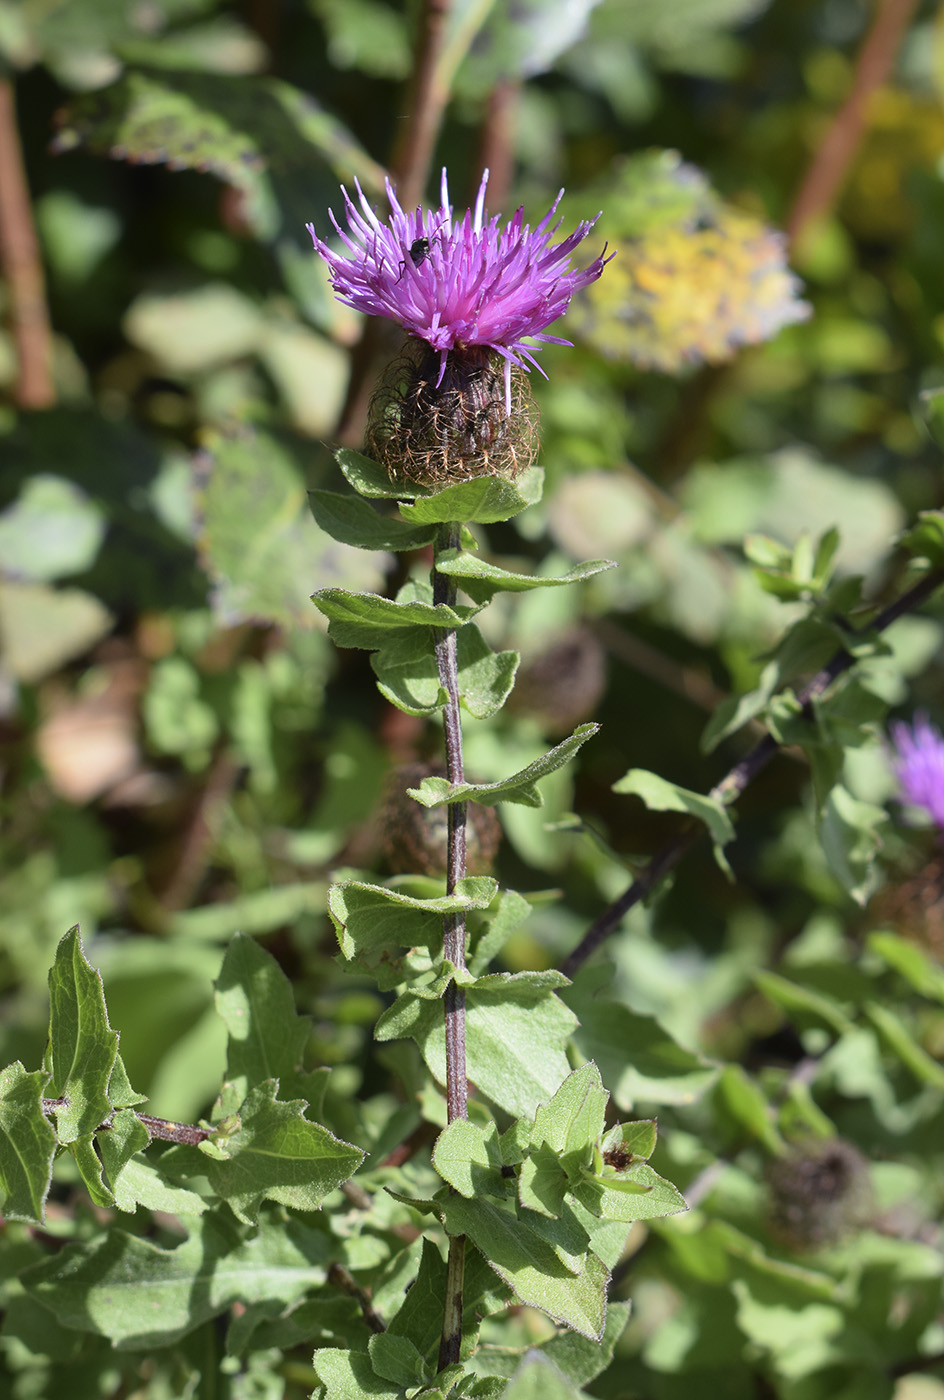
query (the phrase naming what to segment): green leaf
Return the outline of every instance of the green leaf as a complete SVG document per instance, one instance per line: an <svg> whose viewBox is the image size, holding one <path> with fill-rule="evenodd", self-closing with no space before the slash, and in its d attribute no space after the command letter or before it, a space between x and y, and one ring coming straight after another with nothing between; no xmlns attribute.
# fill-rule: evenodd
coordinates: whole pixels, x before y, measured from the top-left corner
<svg viewBox="0 0 944 1400"><path fill-rule="evenodd" d="M493 904L483 918L484 929L472 946L472 951L467 960L468 967L473 976L480 977L493 959L497 956L512 935L530 915L532 907L528 900L514 890L507 889L502 891L497 904Z"/></svg>
<svg viewBox="0 0 944 1400"><path fill-rule="evenodd" d="M316 1091L317 1079L303 1071L304 1052L311 1035L310 1019L297 1015L290 982L273 957L248 936L238 933L228 948L215 987L216 1007L228 1030L226 1112L234 1111L247 1097L251 1089L267 1080L277 1080L282 1099L303 1098L310 1102Z"/></svg>
<svg viewBox="0 0 944 1400"><path fill-rule="evenodd" d="M615 1347L628 1322L630 1310L630 1303L609 1301L604 1334L599 1343L589 1341L578 1333L570 1332L559 1333L543 1344L540 1350L568 1380L578 1386L587 1384L606 1369L612 1360Z"/></svg>
<svg viewBox="0 0 944 1400"><path fill-rule="evenodd" d="M551 1097L570 1070L564 1046L577 1020L556 996L515 974L484 978L466 990L467 1074L486 1098L516 1117L533 1117L539 1103ZM444 1018L441 1004L407 993L381 1017L375 1029L376 1040L390 1040L409 1036L415 1039L433 1076L442 1084L446 1083ZM516 1066L512 1075L508 1065Z"/></svg>
<svg viewBox="0 0 944 1400"><path fill-rule="evenodd" d="M418 497L412 504L402 504L399 509L405 520L416 524L461 522L486 524L506 521L540 500L542 495L544 474L540 468L530 466L513 481L494 475L485 475L448 487L429 496Z"/></svg>
<svg viewBox="0 0 944 1400"><path fill-rule="evenodd" d="M229 1136L219 1136L201 1147L222 1155L207 1156L203 1169L215 1191L227 1201L239 1219L255 1225L262 1201L270 1199L298 1210L318 1210L324 1197L352 1176L365 1157L362 1150L333 1136L327 1129L304 1118L305 1101L277 1102L278 1082L269 1081L252 1089L239 1114L239 1128Z"/></svg>
<svg viewBox="0 0 944 1400"><path fill-rule="evenodd" d="M359 496L351 496L320 490L312 490L308 494L311 509L318 526L333 538L345 544L361 549L402 551L419 549L435 540L436 526L415 527L383 517Z"/></svg>
<svg viewBox="0 0 944 1400"><path fill-rule="evenodd" d="M944 1067L917 1043L902 1021L890 1008L875 1002L865 1004L863 1009L885 1043L898 1057L905 1066L920 1082L931 1085L938 1090L944 1090Z"/></svg>
<svg viewBox="0 0 944 1400"><path fill-rule="evenodd" d="M660 1176L646 1163L642 1162L628 1167L614 1180L584 1176L573 1188L573 1195L592 1214L606 1220L630 1223L644 1219L660 1218L686 1211L689 1207L674 1185Z"/></svg>
<svg viewBox="0 0 944 1400"><path fill-rule="evenodd" d="M503 1400L580 1400L581 1393L562 1373L553 1362L535 1351L530 1351L522 1361L503 1393Z"/></svg>
<svg viewBox="0 0 944 1400"><path fill-rule="evenodd" d="M106 1337L119 1349L147 1349L169 1346L237 1301L247 1305L261 1299L279 1299L283 1308L326 1279L329 1252L320 1236L289 1219L264 1220L249 1239L232 1217L215 1212L189 1222L188 1238L173 1248L165 1249L148 1240L116 1228L87 1244L72 1244L21 1275L22 1287L67 1326Z"/></svg>
<svg viewBox="0 0 944 1400"><path fill-rule="evenodd" d="M356 881L338 882L328 892L328 911L336 930L342 955L372 969L379 969L384 973L382 989L387 990L402 979L402 958L396 956L401 950L422 946L434 950L441 949L444 914L489 907L497 892L497 882L489 877L471 877L458 882L454 895L428 899L419 899L379 886Z"/></svg>
<svg viewBox="0 0 944 1400"><path fill-rule="evenodd" d="M520 1219L485 1199L465 1200L459 1195L449 1196L442 1206L444 1222L449 1234L465 1234L481 1252L486 1261L512 1290L519 1301L547 1313L551 1318L596 1341L602 1336L606 1311L606 1292L610 1273L595 1255L588 1253L583 1271L576 1275L566 1268L551 1245Z"/></svg>
<svg viewBox="0 0 944 1400"><path fill-rule="evenodd" d="M370 659L381 693L393 704L408 714L430 716L447 703L447 695L440 682L435 652L427 628L398 629ZM477 719L487 719L502 707L511 691L520 658L515 651L495 653L474 624L469 623L457 633L457 659L460 704Z"/></svg>
<svg viewBox="0 0 944 1400"><path fill-rule="evenodd" d="M114 1196L104 1179L102 1162L96 1151L92 1134L78 1139L69 1145L84 1185L93 1204L102 1208L114 1206Z"/></svg>
<svg viewBox="0 0 944 1400"><path fill-rule="evenodd" d="M616 1125L603 1138L601 1144L601 1152L618 1151L628 1152L635 1159L644 1160L650 1157L655 1148L657 1139L657 1123L653 1120L639 1120Z"/></svg>
<svg viewBox="0 0 944 1400"><path fill-rule="evenodd" d="M891 932L876 932L868 935L867 944L869 950L879 955L888 965L896 970L916 990L923 995L944 1002L944 970L925 951L909 940Z"/></svg>
<svg viewBox="0 0 944 1400"><path fill-rule="evenodd" d="M718 1085L718 1090L728 1111L739 1125L759 1140L769 1152L775 1155L783 1151L785 1145L775 1125L773 1113L764 1094L756 1082L750 1078L740 1065L730 1064L723 1068Z"/></svg>
<svg viewBox="0 0 944 1400"><path fill-rule="evenodd" d="M884 808L856 798L841 784L836 784L829 793L819 817L819 829L824 851L833 872L853 899L863 906L875 888L876 878L875 859L883 844L879 829L888 825L888 815Z"/></svg>
<svg viewBox="0 0 944 1400"><path fill-rule="evenodd" d="M421 1355L428 1358L433 1349L438 1347L442 1326L442 1309L447 1273L446 1265L434 1243L428 1238L423 1238L419 1271L388 1324L388 1332L393 1335L407 1337L414 1344Z"/></svg>
<svg viewBox="0 0 944 1400"><path fill-rule="evenodd" d="M608 1096L596 1065L590 1061L568 1076L548 1103L540 1105L536 1111L532 1139L534 1146L546 1143L560 1156L568 1175L578 1172L581 1164L590 1160L589 1150L603 1133Z"/></svg>
<svg viewBox="0 0 944 1400"><path fill-rule="evenodd" d="M463 627L480 609L459 605L454 608L417 601L400 603L373 593L354 593L343 589L329 588L320 590L311 596L315 605L329 620L329 634L338 646L374 650L386 643L390 630L421 626L448 630Z"/></svg>
<svg viewBox="0 0 944 1400"><path fill-rule="evenodd" d="M784 1009L792 1021L802 1029L811 1025L825 1028L838 1036L854 1030L854 1025L845 1014L837 1000L774 973L759 970L754 975L754 980L762 992L772 1001Z"/></svg>
<svg viewBox="0 0 944 1400"><path fill-rule="evenodd" d="M522 1207L537 1214L557 1219L563 1214L565 1194L568 1188L568 1177L561 1163L558 1153L544 1143L532 1148L528 1157L522 1162L518 1178L517 1196Z"/></svg>
<svg viewBox="0 0 944 1400"><path fill-rule="evenodd" d="M68 1144L89 1136L110 1116L112 1108L108 1087L117 1054L118 1036L109 1026L100 974L85 959L77 926L66 934L59 944L54 964L49 975L50 1005L49 1043L48 1057L51 1076L47 1097L64 1099L63 1105L55 1110L59 1142Z"/></svg>
<svg viewBox="0 0 944 1400"><path fill-rule="evenodd" d="M565 993L566 1000L577 1012L581 1022L574 1038L580 1052L597 1063L615 1101L622 1110L629 1111L637 1104L687 1104L695 1102L715 1081L720 1071L701 1055L680 1044L653 1018L633 1011L621 1004L588 997L576 986Z"/></svg>
<svg viewBox="0 0 944 1400"><path fill-rule="evenodd" d="M486 784L451 784L445 779L432 777L424 779L419 789L406 789L422 805L430 808L448 803L475 801L483 805L493 805L506 801L534 807L544 805L536 786L538 781L561 768L573 757L582 745L598 731L600 725L589 723L578 726L571 736L509 778Z"/></svg>
<svg viewBox="0 0 944 1400"><path fill-rule="evenodd" d="M0 1071L0 1190L3 1194L0 1209L5 1218L42 1222L56 1148L56 1135L42 1111L42 1102L47 1076L43 1071L26 1072L22 1064L18 1061Z"/></svg>
<svg viewBox="0 0 944 1400"><path fill-rule="evenodd" d="M97 1143L116 1207L124 1212L134 1212L140 1203L148 1209L176 1215L201 1215L207 1208L207 1202L195 1192L170 1184L155 1166L136 1157L149 1145L148 1131L131 1110L127 1109L116 1114L108 1131L99 1134Z"/></svg>
<svg viewBox="0 0 944 1400"><path fill-rule="evenodd" d="M0 514L0 558L4 575L26 582L46 583L87 570L96 559L107 525L102 510L80 487L65 478L45 473L39 473L25 481L18 499Z"/></svg>
<svg viewBox="0 0 944 1400"><path fill-rule="evenodd" d="M335 453L335 458L345 478L358 494L369 498L384 499L411 500L428 493L423 488L407 482L399 483L392 482L388 472L381 464L352 449L342 448Z"/></svg>
<svg viewBox="0 0 944 1400"><path fill-rule="evenodd" d="M583 562L561 576L551 577L512 572L488 563L474 555L450 549L437 556L436 567L438 572L456 579L464 591L478 603L490 601L497 592L519 592L542 588L560 587L579 582L617 566L614 561L602 559Z"/></svg>
<svg viewBox="0 0 944 1400"><path fill-rule="evenodd" d="M442 1131L433 1149L433 1165L441 1177L461 1195L471 1198L483 1195L503 1197L509 1194L508 1183L501 1175L502 1162L496 1125L492 1121L484 1129L469 1120L457 1119Z"/></svg>
<svg viewBox="0 0 944 1400"><path fill-rule="evenodd" d="M368 191L382 190L383 172L361 149L345 127L320 107L309 94L276 79L243 75L131 72L109 87L74 101L64 116L55 140L57 151L82 145L95 153L147 164L170 163L175 167L207 171L245 193L245 217L259 237L272 238L282 229L300 231L310 214L312 170L325 161L340 178L350 180L355 174Z"/></svg>
<svg viewBox="0 0 944 1400"><path fill-rule="evenodd" d="M375 1374L402 1387L411 1387L429 1378L421 1354L407 1337L384 1332L371 1336L368 1345L369 1355Z"/></svg>
<svg viewBox="0 0 944 1400"><path fill-rule="evenodd" d="M919 512L916 523L902 535L899 542L911 555L927 559L933 567L941 567L944 563L944 511L932 510Z"/></svg>
<svg viewBox="0 0 944 1400"><path fill-rule="evenodd" d="M398 1382L386 1380L378 1376L368 1355L364 1352L331 1348L321 1348L315 1351L312 1364L321 1390L317 1392L325 1400L402 1400L404 1389Z"/></svg>
<svg viewBox="0 0 944 1400"><path fill-rule="evenodd" d="M56 588L43 584L2 581L0 585L0 643L5 668L19 681L32 684L58 670L67 662L81 655L111 631L115 620L98 598L79 588Z"/></svg>
<svg viewBox="0 0 944 1400"><path fill-rule="evenodd" d="M734 831L730 816L721 802L683 788L651 772L640 769L633 769L612 786L615 793L638 795L650 810L684 812L704 823L707 828L717 851L734 838Z"/></svg>

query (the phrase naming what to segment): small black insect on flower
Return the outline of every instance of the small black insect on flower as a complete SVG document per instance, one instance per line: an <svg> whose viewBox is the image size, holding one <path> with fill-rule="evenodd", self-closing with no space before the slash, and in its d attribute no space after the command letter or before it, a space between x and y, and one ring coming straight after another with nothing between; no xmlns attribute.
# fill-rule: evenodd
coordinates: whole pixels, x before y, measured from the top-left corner
<svg viewBox="0 0 944 1400"><path fill-rule="evenodd" d="M408 252L408 256L414 267L419 267L426 261L430 254L430 239L445 225L441 224L429 234L431 235L418 238L413 241ZM406 267L407 259L402 259L399 264L400 270L396 281L401 280Z"/></svg>

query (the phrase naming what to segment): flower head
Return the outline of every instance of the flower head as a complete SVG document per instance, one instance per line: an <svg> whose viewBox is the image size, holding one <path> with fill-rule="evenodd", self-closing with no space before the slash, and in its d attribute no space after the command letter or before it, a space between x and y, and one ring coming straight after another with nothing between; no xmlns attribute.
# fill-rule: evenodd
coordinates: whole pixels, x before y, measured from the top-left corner
<svg viewBox="0 0 944 1400"><path fill-rule="evenodd" d="M913 727L901 722L891 725L891 735L896 751L894 769L901 785L903 797L908 803L926 810L940 829L944 832L944 738L939 730L931 724L926 714L917 716Z"/></svg>
<svg viewBox="0 0 944 1400"><path fill-rule="evenodd" d="M573 233L552 247L550 240L563 220L551 224L564 190L534 229L524 223L522 208L502 227L500 216L486 219L484 204L489 171L483 175L474 209L455 219L449 200L446 170L442 170L440 206L436 209L404 213L389 180L386 187L391 213L387 223L381 222L356 181L359 208L344 189L348 234L329 210L334 229L352 257L333 252L307 225L316 249L330 267L335 295L355 309L399 322L411 336L425 341L439 356L439 383L444 377L448 353L478 346L503 357L506 413L511 411L511 366L542 369L534 357L541 343L572 344L544 330L567 310L573 293L598 278L607 260L602 253L583 271L570 269L570 257L597 220L581 221Z"/></svg>

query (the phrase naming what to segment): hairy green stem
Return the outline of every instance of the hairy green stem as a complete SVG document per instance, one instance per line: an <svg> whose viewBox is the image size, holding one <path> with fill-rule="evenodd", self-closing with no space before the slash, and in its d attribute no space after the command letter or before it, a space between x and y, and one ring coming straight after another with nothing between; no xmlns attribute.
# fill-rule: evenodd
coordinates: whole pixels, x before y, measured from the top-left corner
<svg viewBox="0 0 944 1400"><path fill-rule="evenodd" d="M467 1088L464 990L452 981L444 995L446 1054L446 1082L448 1122L467 1117ZM464 782L464 772L458 686L457 641L455 629L436 633L436 656L440 682L448 697L444 712L445 755L447 775L450 783ZM450 1237L442 1337L439 1355L439 1370L458 1361L461 1342L465 1245L464 1236ZM447 890L451 895L466 872L466 803L449 804L448 815ZM458 969L465 968L465 917L461 912L444 916L444 957ZM433 603L454 606L457 597L454 580L440 573L433 564ZM441 525L436 543L435 557L460 545L460 530L457 524Z"/></svg>

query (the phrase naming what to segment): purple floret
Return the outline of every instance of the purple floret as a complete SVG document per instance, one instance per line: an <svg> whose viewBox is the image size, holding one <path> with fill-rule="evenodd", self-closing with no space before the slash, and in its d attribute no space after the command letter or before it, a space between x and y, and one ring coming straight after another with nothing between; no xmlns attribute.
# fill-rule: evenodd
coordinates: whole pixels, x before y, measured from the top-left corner
<svg viewBox="0 0 944 1400"><path fill-rule="evenodd" d="M891 735L896 751L894 767L901 786L903 800L912 805L925 809L940 828L944 831L944 738L939 730L929 722L927 715L917 715L913 727L901 722L891 725Z"/></svg>
<svg viewBox="0 0 944 1400"><path fill-rule="evenodd" d="M569 269L570 257L597 220L581 221L574 232L553 247L549 241L562 222L551 223L563 193L562 189L547 214L533 230L523 222L522 208L502 228L500 215L486 220L484 205L489 171L484 172L474 209L454 220L449 200L446 170L442 170L440 207L404 213L388 180L386 186L391 212L388 224L381 223L355 180L360 209L343 188L349 234L328 211L335 229L351 258L332 251L307 224L316 249L329 265L335 295L355 309L399 322L410 335L424 340L440 354L440 383L449 351L471 346L485 346L505 358L506 411L511 412L510 366L543 371L534 356L543 341L567 346L573 343L543 331L567 310L573 293L599 277L607 260L602 253L583 271Z"/></svg>

